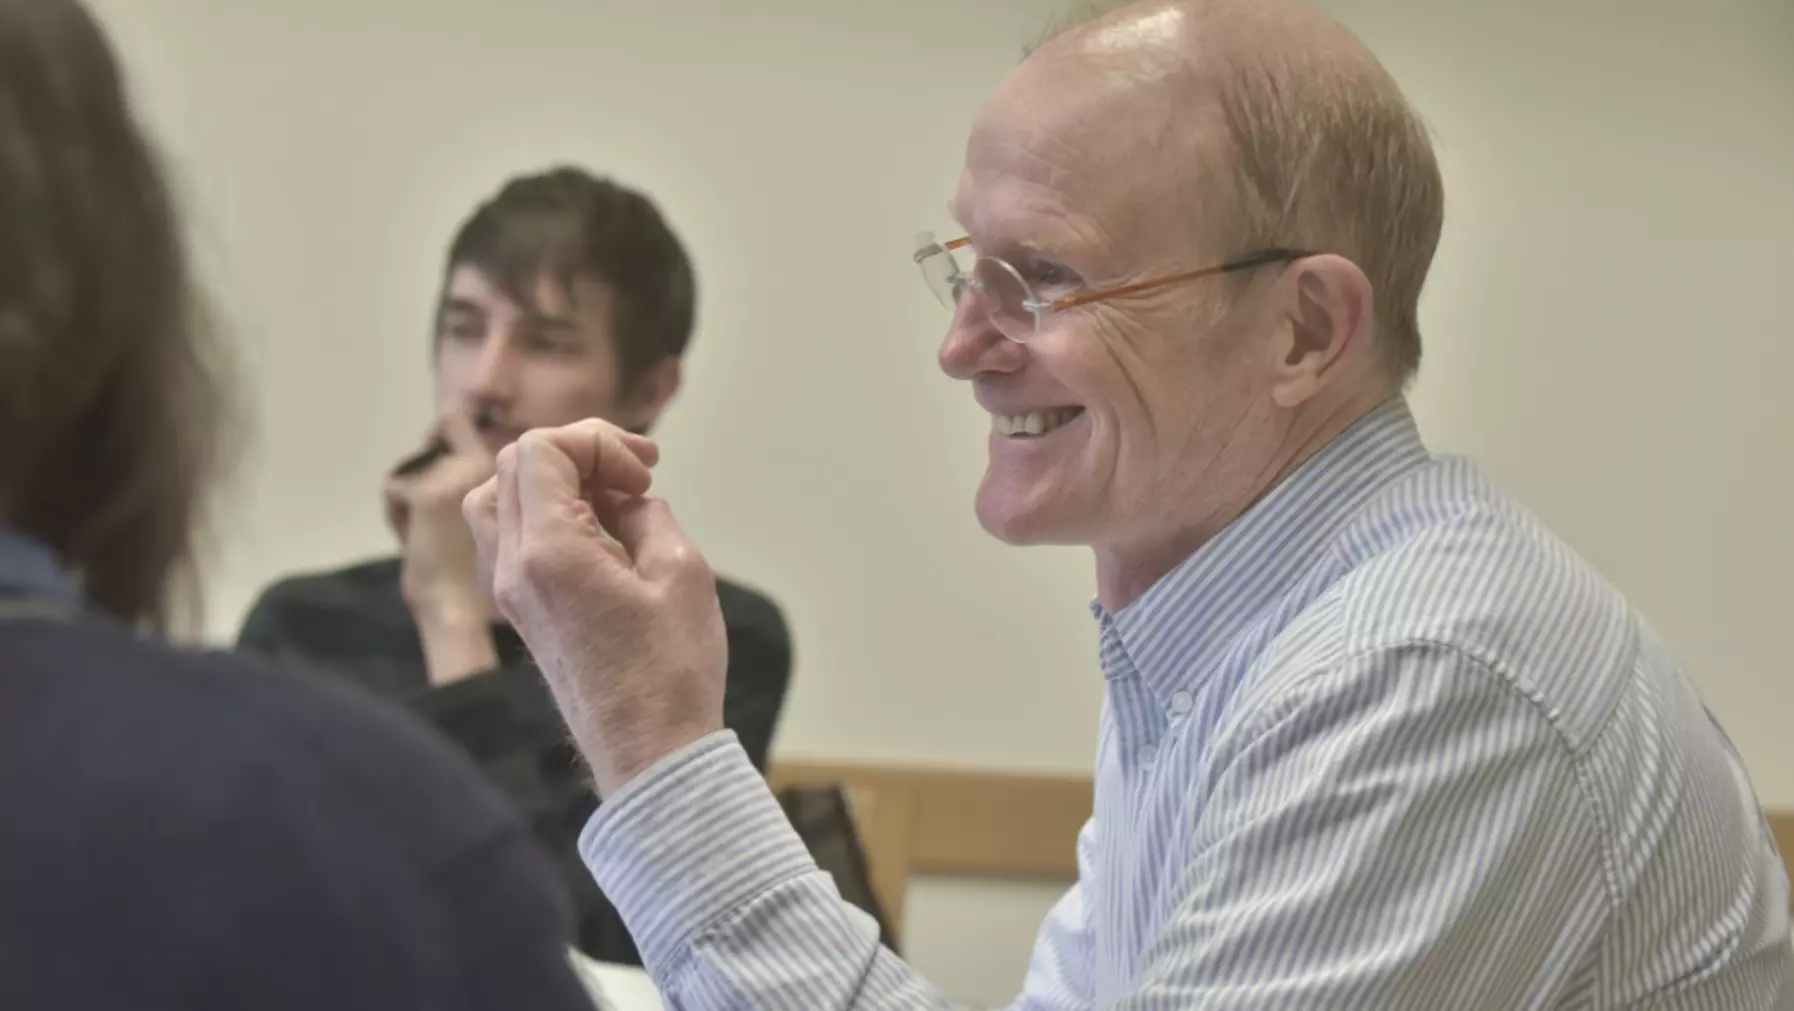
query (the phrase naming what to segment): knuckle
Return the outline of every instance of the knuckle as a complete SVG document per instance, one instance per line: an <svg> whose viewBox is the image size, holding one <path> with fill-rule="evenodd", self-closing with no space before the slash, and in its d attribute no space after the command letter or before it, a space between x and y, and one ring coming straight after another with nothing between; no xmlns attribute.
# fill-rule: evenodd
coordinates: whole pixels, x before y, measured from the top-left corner
<svg viewBox="0 0 1794 1011"><path fill-rule="evenodd" d="M713 572L707 559L691 545L682 544L672 549L671 561L676 571L684 578L693 581L713 578Z"/></svg>
<svg viewBox="0 0 1794 1011"><path fill-rule="evenodd" d="M494 572L492 580L492 592L495 603L506 613L514 613L524 601L525 587L514 568L502 567Z"/></svg>
<svg viewBox="0 0 1794 1011"><path fill-rule="evenodd" d="M620 429L611 422L598 418L588 418L569 427L569 433L580 442L586 445L597 447L601 458L607 459L613 456L621 443Z"/></svg>
<svg viewBox="0 0 1794 1011"><path fill-rule="evenodd" d="M492 483L487 481L471 489L462 497L461 506L464 517L477 529L488 516Z"/></svg>
<svg viewBox="0 0 1794 1011"><path fill-rule="evenodd" d="M553 445L549 432L539 429L532 429L522 434L516 441L505 448L513 452L513 461L537 456Z"/></svg>
<svg viewBox="0 0 1794 1011"><path fill-rule="evenodd" d="M540 538L526 536L520 539L517 552L516 567L521 580L532 585L551 584L560 578L565 570L564 553L554 549Z"/></svg>

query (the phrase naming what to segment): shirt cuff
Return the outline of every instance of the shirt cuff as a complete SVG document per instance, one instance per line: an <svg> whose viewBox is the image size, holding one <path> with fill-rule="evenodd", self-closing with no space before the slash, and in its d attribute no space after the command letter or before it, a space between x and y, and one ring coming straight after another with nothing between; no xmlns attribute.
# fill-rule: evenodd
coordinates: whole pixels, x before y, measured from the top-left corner
<svg viewBox="0 0 1794 1011"><path fill-rule="evenodd" d="M660 760L602 803L580 834L579 851L600 888L619 911L647 965L658 978L678 964L695 938L781 884L817 870L816 864L762 777L753 767L732 731L715 732Z"/></svg>

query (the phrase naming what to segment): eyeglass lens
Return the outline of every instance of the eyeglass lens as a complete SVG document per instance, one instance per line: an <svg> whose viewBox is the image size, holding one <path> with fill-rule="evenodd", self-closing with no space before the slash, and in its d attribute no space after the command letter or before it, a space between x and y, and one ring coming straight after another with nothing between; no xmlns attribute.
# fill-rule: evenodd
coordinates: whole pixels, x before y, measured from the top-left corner
<svg viewBox="0 0 1794 1011"><path fill-rule="evenodd" d="M1032 293L1014 268L1004 261L996 258L980 258L974 268L975 289L993 326L1011 340L1022 341L1033 335L1037 324Z"/></svg>
<svg viewBox="0 0 1794 1011"><path fill-rule="evenodd" d="M955 309L960 299L970 293L977 301L977 308L985 313L992 325L1011 340L1024 341L1034 334L1038 321L1033 293L1015 269L1002 259L976 256L968 250L956 253L935 241L931 235L923 234L918 240L924 252L917 257L925 280L945 308ZM970 275L965 271L970 263Z"/></svg>
<svg viewBox="0 0 1794 1011"><path fill-rule="evenodd" d="M920 266L929 287L945 307L951 310L955 308L961 285L959 266L952 252L937 245L920 260Z"/></svg>

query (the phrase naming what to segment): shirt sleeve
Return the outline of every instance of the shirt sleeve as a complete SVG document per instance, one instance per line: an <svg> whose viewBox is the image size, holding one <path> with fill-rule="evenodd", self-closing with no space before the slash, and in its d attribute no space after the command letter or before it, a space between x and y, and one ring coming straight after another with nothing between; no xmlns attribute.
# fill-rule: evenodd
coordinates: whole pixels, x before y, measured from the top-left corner
<svg viewBox="0 0 1794 1011"><path fill-rule="evenodd" d="M587 864L633 929L647 965L669 1006L694 1011L754 1008L758 1011L912 1011L950 1006L942 995L878 941L878 924L840 898L829 875L818 868L731 733L724 731L704 739L663 760L606 801L585 828L580 844ZM1053 913L1061 928L1043 931L1044 944L1082 935L1082 912L1073 897ZM1018 1007L1055 1011L1082 1008L1084 1004L1027 1002Z"/></svg>
<svg viewBox="0 0 1794 1011"><path fill-rule="evenodd" d="M1575 970L1562 953L1582 950L1609 910L1601 851L1582 794L1574 757L1546 711L1502 675L1451 649L1421 643L1377 652L1304 681L1217 741L1216 770L1167 924L1144 957L1135 1000L1142 1006L1247 1011L1378 1008L1382 1011L1502 1011L1518 1007L1558 1007L1573 996Z"/></svg>
<svg viewBox="0 0 1794 1011"><path fill-rule="evenodd" d="M1217 739L1214 781L1167 908L1166 921L1139 960L1128 1008L1282 1009L1474 1010L1556 1005L1578 982L1559 953L1582 949L1609 909L1600 851L1584 805L1574 759L1546 712L1496 673L1452 650L1423 644L1380 652L1305 680ZM636 932L647 965L673 1005L688 1009L759 1008L813 1011L946 1007L943 997L876 942L876 925L840 901L727 733L705 739L661 762L606 803L581 836L585 861ZM1056 908L1043 929L1020 1010L1092 1008L1091 934L1081 885ZM1085 871L1096 838L1091 828L1080 845Z"/></svg>
<svg viewBox="0 0 1794 1011"><path fill-rule="evenodd" d="M1095 852L1098 826L1093 818L1081 830L1078 841L1079 880L1049 912L1037 936L1020 1000L1011 1011L1089 1011L1097 1006L1093 988L1094 938L1085 898L1097 888Z"/></svg>

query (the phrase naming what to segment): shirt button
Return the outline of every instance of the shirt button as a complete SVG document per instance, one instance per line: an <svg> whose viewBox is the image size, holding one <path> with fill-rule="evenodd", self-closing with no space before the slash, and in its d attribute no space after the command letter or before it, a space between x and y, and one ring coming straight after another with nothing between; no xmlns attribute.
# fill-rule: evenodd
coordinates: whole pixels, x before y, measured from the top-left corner
<svg viewBox="0 0 1794 1011"><path fill-rule="evenodd" d="M1154 745L1148 744L1141 747L1139 754L1139 760L1141 765L1149 765L1153 764L1158 756L1158 748Z"/></svg>
<svg viewBox="0 0 1794 1011"><path fill-rule="evenodd" d="M1189 713L1193 708L1193 697L1189 692L1180 690L1171 697L1170 704L1171 712L1176 715L1183 715Z"/></svg>

